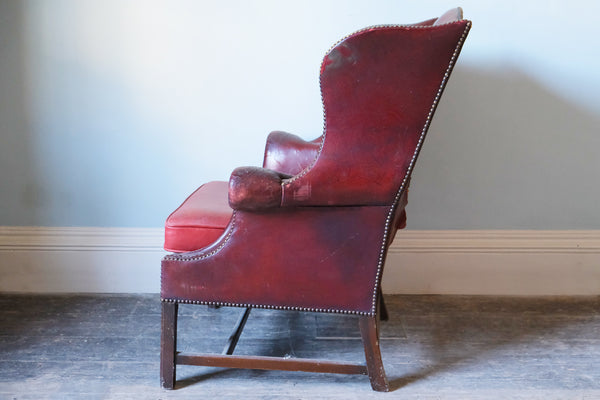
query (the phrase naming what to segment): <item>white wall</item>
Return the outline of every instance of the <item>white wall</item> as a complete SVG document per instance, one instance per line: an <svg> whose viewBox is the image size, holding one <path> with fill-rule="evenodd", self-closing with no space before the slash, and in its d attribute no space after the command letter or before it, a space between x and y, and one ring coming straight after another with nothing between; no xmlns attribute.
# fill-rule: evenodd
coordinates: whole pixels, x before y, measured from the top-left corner
<svg viewBox="0 0 600 400"><path fill-rule="evenodd" d="M435 16L459 4L474 24L438 112L416 168L409 203L409 228L421 229L598 229L600 225L599 150L600 146L600 83L598 46L600 5L595 1L461 1L400 2L396 0L357 1L156 1L78 0L28 1L6 0L0 4L0 225L160 227L168 213L195 187L206 180L225 179L236 165L260 165L265 134L278 128L309 138L319 135L323 125L317 75L321 58L331 45L346 34L370 24L415 22Z"/></svg>

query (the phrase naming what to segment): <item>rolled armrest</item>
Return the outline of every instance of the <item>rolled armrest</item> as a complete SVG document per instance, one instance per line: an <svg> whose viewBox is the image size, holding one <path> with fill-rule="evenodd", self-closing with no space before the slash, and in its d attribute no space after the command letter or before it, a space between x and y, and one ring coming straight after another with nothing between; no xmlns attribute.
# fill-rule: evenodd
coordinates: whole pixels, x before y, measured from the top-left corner
<svg viewBox="0 0 600 400"><path fill-rule="evenodd" d="M299 173L313 162L317 156L320 146L322 138L320 137L312 141L306 141L299 137L289 133L279 131L275 131L270 133L267 139L264 158L263 167L286 174L295 175Z"/></svg>
<svg viewBox="0 0 600 400"><path fill-rule="evenodd" d="M232 172L229 183L229 205L235 210L239 210L256 211L280 207L282 196L282 189L281 185L282 179L286 179L291 176L268 169L256 167L239 167Z"/></svg>

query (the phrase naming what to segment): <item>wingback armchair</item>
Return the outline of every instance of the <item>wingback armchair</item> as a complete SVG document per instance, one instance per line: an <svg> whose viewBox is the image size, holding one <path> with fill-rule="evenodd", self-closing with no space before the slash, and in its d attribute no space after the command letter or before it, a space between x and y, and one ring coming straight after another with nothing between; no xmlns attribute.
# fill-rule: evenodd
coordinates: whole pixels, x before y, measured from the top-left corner
<svg viewBox="0 0 600 400"><path fill-rule="evenodd" d="M409 179L435 110L471 25L470 21L462 19L462 10L454 9L437 18L411 25L369 27L347 36L330 49L321 64L320 82L324 112L324 131L319 138L309 141L285 132L273 132L268 136L262 167L239 167L232 172L229 182L210 182L201 186L166 220L165 249L174 252L162 260L161 292L162 306L161 380L163 388L174 388L175 366L181 364L239 368L275 369L358 374L368 374L373 390L389 391L379 347L378 317L387 317L380 286L387 251L397 229L404 227ZM251 307L357 315L366 357L365 365L290 358L236 356L232 354ZM246 309L223 355L188 355L176 351L178 303L239 307Z"/></svg>

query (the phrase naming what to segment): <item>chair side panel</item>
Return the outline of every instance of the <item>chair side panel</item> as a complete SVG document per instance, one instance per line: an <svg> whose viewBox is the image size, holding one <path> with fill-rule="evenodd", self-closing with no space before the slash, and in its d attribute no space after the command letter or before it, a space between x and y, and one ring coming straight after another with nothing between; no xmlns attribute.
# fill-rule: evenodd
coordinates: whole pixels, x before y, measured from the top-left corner
<svg viewBox="0 0 600 400"><path fill-rule="evenodd" d="M377 275L386 218L389 213L390 207L305 207L262 213L236 212L227 232L211 247L200 251L165 257L162 264L162 298L167 300L260 307L369 314L373 312L374 291L378 279Z"/></svg>

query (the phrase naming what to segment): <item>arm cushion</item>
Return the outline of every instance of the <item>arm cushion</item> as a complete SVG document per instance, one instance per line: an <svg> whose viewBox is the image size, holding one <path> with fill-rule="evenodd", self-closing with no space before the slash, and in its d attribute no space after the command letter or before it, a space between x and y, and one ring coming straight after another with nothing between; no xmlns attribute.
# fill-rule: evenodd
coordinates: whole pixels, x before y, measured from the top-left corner
<svg viewBox="0 0 600 400"><path fill-rule="evenodd" d="M239 167L232 172L229 183L229 190L228 194L230 207L235 210L258 211L273 208L277 208L281 206L282 193L281 180L291 177L289 175L280 173L269 169L254 167Z"/></svg>
<svg viewBox="0 0 600 400"><path fill-rule="evenodd" d="M306 141L295 135L288 133L279 131L275 131L270 133L267 139L264 158L263 167L277 171L285 174L296 175L311 164L316 159L322 140L322 136L312 141Z"/></svg>

